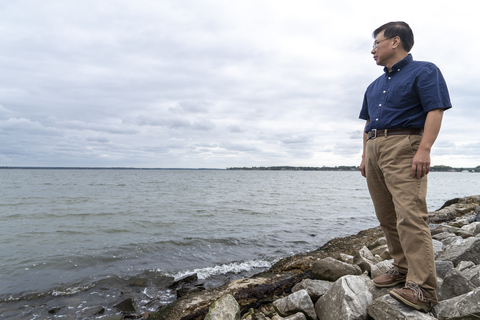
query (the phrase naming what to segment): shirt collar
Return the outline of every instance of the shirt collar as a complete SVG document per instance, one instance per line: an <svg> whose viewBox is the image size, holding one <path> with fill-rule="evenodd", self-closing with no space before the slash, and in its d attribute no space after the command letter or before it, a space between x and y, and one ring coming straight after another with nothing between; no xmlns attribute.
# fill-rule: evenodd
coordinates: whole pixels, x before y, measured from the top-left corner
<svg viewBox="0 0 480 320"><path fill-rule="evenodd" d="M398 71L406 66L413 61L413 56L409 53L406 57L395 64L392 68L392 73ZM388 74L388 70L385 66L384 71L384 72Z"/></svg>

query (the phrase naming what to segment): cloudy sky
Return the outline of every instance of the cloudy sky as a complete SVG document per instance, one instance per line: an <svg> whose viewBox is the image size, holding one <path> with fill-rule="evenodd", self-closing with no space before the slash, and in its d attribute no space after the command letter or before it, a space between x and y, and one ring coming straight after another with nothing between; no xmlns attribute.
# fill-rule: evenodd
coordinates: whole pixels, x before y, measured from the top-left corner
<svg viewBox="0 0 480 320"><path fill-rule="evenodd" d="M401 1L245 0L239 1L209 0L0 0L0 166L60 166L218 168L237 166L270 166L279 165L312 166L359 165L362 148L361 133L365 123L358 118L365 88L383 72L371 57L372 30L389 21L404 20L413 28L416 43L412 51L414 59L432 61L441 69L449 87L453 108L445 113L442 129L432 152L432 165L480 166L479 104L480 66L476 1Z"/></svg>

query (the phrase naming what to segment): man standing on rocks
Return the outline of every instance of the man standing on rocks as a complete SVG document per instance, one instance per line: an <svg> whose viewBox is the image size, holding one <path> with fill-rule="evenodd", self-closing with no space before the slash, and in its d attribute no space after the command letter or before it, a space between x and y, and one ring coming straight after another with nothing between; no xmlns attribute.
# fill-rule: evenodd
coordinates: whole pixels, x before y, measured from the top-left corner
<svg viewBox="0 0 480 320"><path fill-rule="evenodd" d="M375 39L371 53L377 65L384 67L384 73L369 85L365 93L360 118L366 120L362 161L359 169L366 179L377 217L386 236L388 248L393 259L394 268L372 280L377 287L392 287L406 281L406 287L389 291L393 298L420 311L428 312L437 301L436 291L437 285L433 246L429 227L427 223L428 213L426 202L427 186L427 175L430 170L430 152L440 130L444 110L452 108L446 83L439 69L432 63L413 60L412 56L409 52L414 44L413 32L406 22L390 22L376 29L373 34Z"/></svg>

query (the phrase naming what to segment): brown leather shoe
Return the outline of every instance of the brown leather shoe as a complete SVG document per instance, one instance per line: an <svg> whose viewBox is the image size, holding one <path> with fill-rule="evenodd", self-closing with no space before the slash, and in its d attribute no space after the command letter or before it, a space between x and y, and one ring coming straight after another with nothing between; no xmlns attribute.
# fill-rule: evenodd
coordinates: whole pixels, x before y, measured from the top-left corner
<svg viewBox="0 0 480 320"><path fill-rule="evenodd" d="M404 288L394 289L390 291L390 295L395 299L404 304L415 309L426 313L430 311L433 305L437 303L434 299L427 299L425 290L412 280L408 280Z"/></svg>
<svg viewBox="0 0 480 320"><path fill-rule="evenodd" d="M391 287L406 281L406 275L400 273L395 269L393 268L378 276L373 279L373 282L376 287Z"/></svg>

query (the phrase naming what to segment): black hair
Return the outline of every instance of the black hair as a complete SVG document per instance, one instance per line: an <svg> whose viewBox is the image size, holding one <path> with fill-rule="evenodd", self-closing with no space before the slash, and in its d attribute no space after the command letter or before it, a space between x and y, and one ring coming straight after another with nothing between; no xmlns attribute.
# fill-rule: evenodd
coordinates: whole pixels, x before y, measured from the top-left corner
<svg viewBox="0 0 480 320"><path fill-rule="evenodd" d="M386 38L392 38L396 36L400 37L401 43L405 51L409 52L414 44L414 37L413 32L409 25L401 20L396 22L390 22L383 25L376 29L373 33L373 37L376 38L377 35L383 31Z"/></svg>

